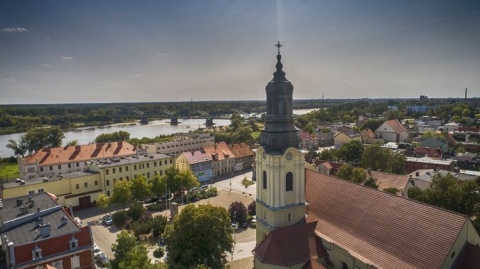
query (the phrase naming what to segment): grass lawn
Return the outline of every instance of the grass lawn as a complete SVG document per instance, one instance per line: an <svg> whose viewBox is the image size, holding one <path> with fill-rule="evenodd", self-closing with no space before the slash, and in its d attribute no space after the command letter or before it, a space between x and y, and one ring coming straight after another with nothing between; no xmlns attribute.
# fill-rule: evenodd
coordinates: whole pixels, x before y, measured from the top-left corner
<svg viewBox="0 0 480 269"><path fill-rule="evenodd" d="M0 180L2 180L10 178L18 178L19 176L18 164L16 163L0 163Z"/></svg>

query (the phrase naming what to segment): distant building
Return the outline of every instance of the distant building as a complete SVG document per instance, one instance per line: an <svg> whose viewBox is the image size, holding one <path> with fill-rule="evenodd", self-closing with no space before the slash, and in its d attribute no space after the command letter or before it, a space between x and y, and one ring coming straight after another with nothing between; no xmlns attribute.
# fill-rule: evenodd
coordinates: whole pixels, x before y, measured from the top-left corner
<svg viewBox="0 0 480 269"><path fill-rule="evenodd" d="M249 171L252 169L254 161L255 161L255 154L246 143L241 143L237 144L227 145L227 146L235 157L235 172L247 170Z"/></svg>
<svg viewBox="0 0 480 269"><path fill-rule="evenodd" d="M387 142L394 142L398 143L401 142L405 142L408 138L408 131L398 120L394 119L395 120L389 120L385 122L379 127L375 130L375 133L376 137L382 139Z"/></svg>
<svg viewBox="0 0 480 269"><path fill-rule="evenodd" d="M407 173L410 173L420 169L438 169L450 171L454 171L455 166L455 162L452 160L442 160L434 159L427 157L420 158L412 157L406 157L406 169Z"/></svg>
<svg viewBox="0 0 480 269"><path fill-rule="evenodd" d="M222 141L222 142L217 143L212 146L206 147L203 148L204 152L210 157L212 161L213 171L213 178L234 173L235 171L235 157L228 147L226 143Z"/></svg>
<svg viewBox="0 0 480 269"><path fill-rule="evenodd" d="M333 137L334 133L333 132L330 132L326 133L318 133L316 134L318 142L318 146L321 147L332 146L334 145L334 141Z"/></svg>
<svg viewBox="0 0 480 269"><path fill-rule="evenodd" d="M167 142L148 144L141 145L147 150L147 154L152 154L157 153L170 155L175 156L179 156L183 152L188 152L202 150L202 148L212 146L214 145L214 138L208 133L199 134L197 133L177 133L179 134L174 134L173 141Z"/></svg>
<svg viewBox="0 0 480 269"><path fill-rule="evenodd" d="M199 151L193 151L189 152L184 152L179 155L176 159L176 167L181 171L190 171L198 178L199 182L207 182L213 179L213 173L212 158L209 154L203 153Z"/></svg>
<svg viewBox="0 0 480 269"><path fill-rule="evenodd" d="M352 129L344 129L339 131L333 136L334 140L335 147L340 147L344 144L352 141L355 140L362 142L362 136L357 132Z"/></svg>
<svg viewBox="0 0 480 269"><path fill-rule="evenodd" d="M441 148L437 148L421 147L415 147L414 151L415 153L415 157L428 157L434 159L439 159L439 160L443 159L443 152Z"/></svg>
<svg viewBox="0 0 480 269"><path fill-rule="evenodd" d="M301 144L303 149L311 151L311 150L315 150L318 149L318 139L315 133L310 134L309 132L303 130L299 130L299 135Z"/></svg>
<svg viewBox="0 0 480 269"><path fill-rule="evenodd" d="M43 177L52 177L75 172L82 171L86 164L86 161L109 160L113 158L127 157L136 155L136 147L129 143L124 141L113 142L92 144L51 148L44 148L25 158L18 158L20 175L20 179L25 180Z"/></svg>
<svg viewBox="0 0 480 269"><path fill-rule="evenodd" d="M82 226L75 222L68 209L63 209L47 192L33 195L26 195L13 198L0 200L1 207L0 211L1 235L2 248L5 254L7 268L17 269L46 268L51 265L55 268L95 268L93 253L93 236L89 226Z"/></svg>

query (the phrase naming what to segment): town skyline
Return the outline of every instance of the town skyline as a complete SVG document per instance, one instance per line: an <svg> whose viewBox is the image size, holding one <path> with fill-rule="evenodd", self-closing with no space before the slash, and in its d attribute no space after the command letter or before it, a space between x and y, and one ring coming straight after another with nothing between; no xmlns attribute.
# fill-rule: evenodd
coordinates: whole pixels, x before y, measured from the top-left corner
<svg viewBox="0 0 480 269"><path fill-rule="evenodd" d="M480 5L474 1L404 1L397 3L387 3L380 1L331 3L323 1L308 3L280 1L205 2L185 1L181 3L158 1L102 1L93 7L86 2L17 1L0 3L0 104L104 103L244 100L264 100L266 78L271 78L276 61L277 48L273 46L279 41L284 45L281 50L286 77L295 85L295 100L317 99L406 98L417 98L421 95L437 98L463 98L467 87L469 98L480 96L480 55L477 50L480 40Z"/></svg>

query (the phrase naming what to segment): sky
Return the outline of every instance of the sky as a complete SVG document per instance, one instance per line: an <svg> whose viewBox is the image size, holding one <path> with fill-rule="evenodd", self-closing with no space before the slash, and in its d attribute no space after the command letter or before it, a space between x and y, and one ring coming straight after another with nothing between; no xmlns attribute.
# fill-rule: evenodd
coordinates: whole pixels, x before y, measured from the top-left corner
<svg viewBox="0 0 480 269"><path fill-rule="evenodd" d="M279 41L284 45L281 50L284 71L294 86L294 99L367 98L417 98L421 95L432 97L463 97L467 87L469 97L480 97L480 1L409 0L395 1L373 0L328 1L186 0L181 1L147 0L58 1L48 0L17 0L13 1L0 1L0 104L89 103L120 102L147 102L233 100L265 100L265 87L272 78L275 70L277 48L273 46Z"/></svg>

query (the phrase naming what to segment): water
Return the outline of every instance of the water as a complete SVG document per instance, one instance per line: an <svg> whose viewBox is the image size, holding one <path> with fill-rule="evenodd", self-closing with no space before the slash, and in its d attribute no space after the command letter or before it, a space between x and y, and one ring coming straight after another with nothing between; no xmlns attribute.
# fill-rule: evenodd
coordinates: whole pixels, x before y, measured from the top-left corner
<svg viewBox="0 0 480 269"><path fill-rule="evenodd" d="M176 126L172 126L165 120L152 121L145 125L141 125L140 123L118 124L103 126L90 127L80 128L66 132L65 133L65 137L62 141L64 145L70 141L77 140L79 145L92 143L97 136L104 133L111 133L119 131L125 131L130 133L130 138L155 137L159 135L168 135L176 133L187 132L196 130L199 128L205 128L205 119L179 119L180 124ZM10 139L18 140L18 138L24 133L16 133L18 134L0 135L0 157L5 158L13 155L13 151L6 147ZM226 126L231 123L229 119L214 119L215 126ZM292 111L294 114L299 115L308 113L316 109L300 109Z"/></svg>

